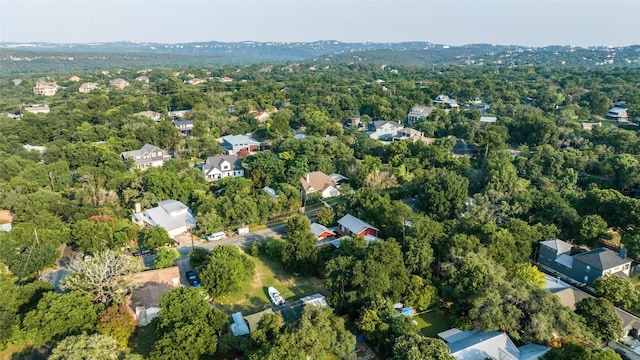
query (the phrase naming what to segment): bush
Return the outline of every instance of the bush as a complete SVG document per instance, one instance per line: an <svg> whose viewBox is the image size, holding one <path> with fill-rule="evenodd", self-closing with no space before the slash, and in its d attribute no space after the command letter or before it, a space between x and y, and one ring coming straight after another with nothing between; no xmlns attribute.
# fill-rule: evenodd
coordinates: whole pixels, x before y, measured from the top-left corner
<svg viewBox="0 0 640 360"><path fill-rule="evenodd" d="M260 243L257 241L255 241L251 243L252 244L248 247L248 251L249 255L256 257L258 257L260 254Z"/></svg>
<svg viewBox="0 0 640 360"><path fill-rule="evenodd" d="M201 248L195 248L189 253L190 263L193 268L197 268L201 266L206 263L209 258L209 254L210 254L208 250Z"/></svg>
<svg viewBox="0 0 640 360"><path fill-rule="evenodd" d="M284 243L280 240L271 238L267 240L260 242L260 253L266 255L269 259L280 261L283 247Z"/></svg>

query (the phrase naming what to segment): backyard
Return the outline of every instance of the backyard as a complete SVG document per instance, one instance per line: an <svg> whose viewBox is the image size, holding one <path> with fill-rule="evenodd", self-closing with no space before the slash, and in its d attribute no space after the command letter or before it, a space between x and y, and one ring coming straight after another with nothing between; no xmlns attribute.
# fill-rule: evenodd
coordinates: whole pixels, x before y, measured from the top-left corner
<svg viewBox="0 0 640 360"><path fill-rule="evenodd" d="M428 312L419 314L412 318L418 323L417 325L418 329L421 334L428 337L437 338L437 333L447 330L451 328L453 323L456 318L456 315L444 309L439 308Z"/></svg>
<svg viewBox="0 0 640 360"><path fill-rule="evenodd" d="M307 276L294 276L285 271L281 263L269 259L264 256L256 257L250 256L255 264L255 275L252 281L242 285L239 290L224 296L216 299L216 306L228 313L241 312L245 315L250 314L264 310L272 305L268 296L267 291L267 287L275 287L288 302L313 294L326 292L318 278Z"/></svg>

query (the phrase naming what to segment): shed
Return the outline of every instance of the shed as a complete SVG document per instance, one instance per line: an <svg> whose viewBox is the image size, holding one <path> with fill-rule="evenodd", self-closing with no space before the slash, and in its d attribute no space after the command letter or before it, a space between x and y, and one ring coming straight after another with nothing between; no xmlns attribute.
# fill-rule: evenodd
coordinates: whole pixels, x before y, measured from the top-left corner
<svg viewBox="0 0 640 360"><path fill-rule="evenodd" d="M233 322L230 326L230 330L231 330L234 336L240 336L245 335L250 333L249 326L248 328L248 323L246 321L243 317L241 312L237 312L232 314L232 318Z"/></svg>

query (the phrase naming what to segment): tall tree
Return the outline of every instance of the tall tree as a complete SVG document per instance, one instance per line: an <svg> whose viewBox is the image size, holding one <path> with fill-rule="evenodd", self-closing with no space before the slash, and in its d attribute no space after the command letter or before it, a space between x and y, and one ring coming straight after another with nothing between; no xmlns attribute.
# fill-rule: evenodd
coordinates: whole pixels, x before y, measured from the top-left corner
<svg viewBox="0 0 640 360"><path fill-rule="evenodd" d="M53 341L59 341L70 335L74 335L87 331L93 331L98 318L98 313L102 308L93 304L89 296L75 291L63 294L46 293L42 299L38 303L37 308L27 313L25 316L22 324L25 330L32 334L35 344L44 344Z"/></svg>
<svg viewBox="0 0 640 360"><path fill-rule="evenodd" d="M205 266L200 272L201 283L207 290L210 295L215 298L236 289L241 284L245 281L253 277L254 273L255 265L251 259L239 251L237 247L233 245L223 245L212 248L209 259Z"/></svg>
<svg viewBox="0 0 640 360"><path fill-rule="evenodd" d="M424 337L417 334L412 334L399 337L394 343L392 360L417 360L422 359L445 360L453 360L456 358L450 355L449 356L450 351L446 344L441 340Z"/></svg>
<svg viewBox="0 0 640 360"><path fill-rule="evenodd" d="M606 299L596 298L586 298L576 304L576 313L583 317L588 324L589 324L593 331L601 340L606 342L618 340L622 335L622 323L620 318L616 312L612 303Z"/></svg>
<svg viewBox="0 0 640 360"><path fill-rule="evenodd" d="M101 303L108 304L113 301L123 305L125 296L133 290L137 286L131 276L140 270L140 265L138 261L130 257L121 256L116 252L112 250L108 250L96 254L90 259L86 261L77 261L71 264L69 274L61 280L60 284L61 288L69 290L75 290L88 295L93 301Z"/></svg>
<svg viewBox="0 0 640 360"><path fill-rule="evenodd" d="M102 360L113 360L126 359L125 355L125 351L114 339L107 335L99 334L95 334L89 335L85 334L69 336L59 342L53 350L49 359L54 360L83 360L87 359Z"/></svg>
<svg viewBox="0 0 640 360"><path fill-rule="evenodd" d="M219 310L212 307L197 289L192 287L180 287L162 295L160 302L160 311L158 315L157 328L162 337L154 344L150 359L183 360L197 359L206 355L210 356L215 353L218 339L217 335L227 322L227 316Z"/></svg>
<svg viewBox="0 0 640 360"><path fill-rule="evenodd" d="M418 185L419 192L418 196L420 208L430 217L438 221L449 219L455 219L459 213L463 210L465 201L467 198L469 180L451 171L441 169L437 171L433 177L424 179Z"/></svg>

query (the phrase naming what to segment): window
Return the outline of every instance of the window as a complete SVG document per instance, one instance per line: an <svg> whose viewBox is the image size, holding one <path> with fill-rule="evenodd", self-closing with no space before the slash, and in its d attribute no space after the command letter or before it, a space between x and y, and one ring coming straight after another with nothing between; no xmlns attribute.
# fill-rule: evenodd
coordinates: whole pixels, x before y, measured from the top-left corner
<svg viewBox="0 0 640 360"><path fill-rule="evenodd" d="M585 275L584 278L584 282L588 282L589 277Z"/></svg>
<svg viewBox="0 0 640 360"><path fill-rule="evenodd" d="M586 265L586 270L589 271L590 269L590 265Z"/></svg>

